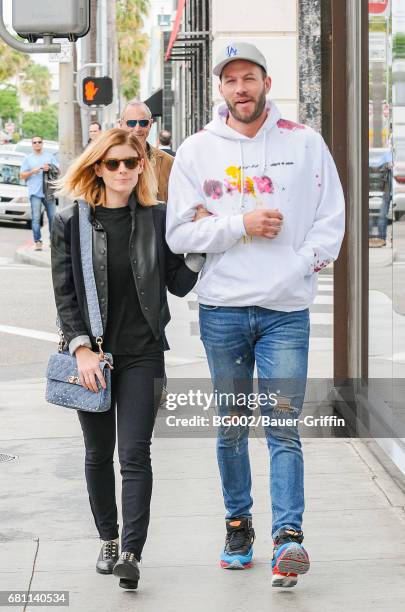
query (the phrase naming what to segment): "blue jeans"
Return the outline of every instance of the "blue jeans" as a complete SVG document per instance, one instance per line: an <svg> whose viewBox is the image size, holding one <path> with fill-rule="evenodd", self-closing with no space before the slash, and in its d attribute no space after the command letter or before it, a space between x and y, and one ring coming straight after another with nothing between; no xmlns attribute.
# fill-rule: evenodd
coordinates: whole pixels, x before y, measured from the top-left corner
<svg viewBox="0 0 405 612"><path fill-rule="evenodd" d="M303 457L297 421L302 409L306 386L309 340L309 311L283 312L257 307L219 307L200 304L200 322L201 338L205 348L215 391L219 393L229 393L232 389L235 395L252 392L254 367L256 361L259 393L273 394L279 401L269 401L260 407L261 414L278 422L263 427L270 455L270 491L272 503L272 534L274 538L281 528L301 529L304 506L304 480ZM250 517L253 500L251 494L251 474L248 447L249 424L242 423L235 426L219 425L217 442L217 454L227 518L245 516ZM219 414L258 414L258 410L252 411L246 406L225 406L219 401Z"/></svg>
<svg viewBox="0 0 405 612"><path fill-rule="evenodd" d="M42 208L42 204L45 207L47 215L50 234L52 229L52 224L56 209L55 200L47 202L44 197L40 197L31 195L30 197L32 216L32 227L34 239L35 242L41 241L41 230L40 221Z"/></svg>

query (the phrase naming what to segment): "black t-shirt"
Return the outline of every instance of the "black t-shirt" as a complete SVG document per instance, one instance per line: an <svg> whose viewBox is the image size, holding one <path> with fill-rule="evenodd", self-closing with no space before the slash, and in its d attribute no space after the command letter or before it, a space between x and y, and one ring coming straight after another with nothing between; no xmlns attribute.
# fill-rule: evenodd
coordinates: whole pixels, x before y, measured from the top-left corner
<svg viewBox="0 0 405 612"><path fill-rule="evenodd" d="M95 209L95 215L105 230L107 237L108 308L107 319L107 325L104 336L103 349L113 354L138 355L163 350L163 338L156 340L141 310L129 257L129 244L131 232L131 215L129 206L117 208L109 208L98 206Z"/></svg>

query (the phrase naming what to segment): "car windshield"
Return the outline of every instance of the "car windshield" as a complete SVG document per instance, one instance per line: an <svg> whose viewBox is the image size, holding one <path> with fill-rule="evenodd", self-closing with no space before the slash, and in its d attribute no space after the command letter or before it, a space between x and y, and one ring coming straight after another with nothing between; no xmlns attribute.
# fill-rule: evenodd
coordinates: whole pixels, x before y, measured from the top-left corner
<svg viewBox="0 0 405 612"><path fill-rule="evenodd" d="M24 186L26 182L20 178L21 165L14 164L10 161L0 160L0 183L6 184L10 184Z"/></svg>

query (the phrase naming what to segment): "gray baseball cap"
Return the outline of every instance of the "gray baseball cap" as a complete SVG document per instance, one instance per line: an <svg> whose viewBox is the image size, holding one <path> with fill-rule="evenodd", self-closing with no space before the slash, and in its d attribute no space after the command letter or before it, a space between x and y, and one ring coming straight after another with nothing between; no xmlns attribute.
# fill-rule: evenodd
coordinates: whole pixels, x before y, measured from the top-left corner
<svg viewBox="0 0 405 612"><path fill-rule="evenodd" d="M220 76L223 69L229 62L237 60L244 60L252 62L262 67L267 74L267 66L265 58L256 46L252 44L243 42L236 42L228 45L219 52L216 59L216 63L213 69L213 75Z"/></svg>

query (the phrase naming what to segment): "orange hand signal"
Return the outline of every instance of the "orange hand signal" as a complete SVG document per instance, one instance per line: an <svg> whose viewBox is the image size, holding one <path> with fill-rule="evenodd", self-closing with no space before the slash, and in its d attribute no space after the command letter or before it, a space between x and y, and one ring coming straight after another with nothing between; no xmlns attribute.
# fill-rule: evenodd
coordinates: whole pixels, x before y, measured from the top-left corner
<svg viewBox="0 0 405 612"><path fill-rule="evenodd" d="M94 81L87 81L85 85L85 99L88 101L93 101L99 89L100 88L96 87Z"/></svg>

